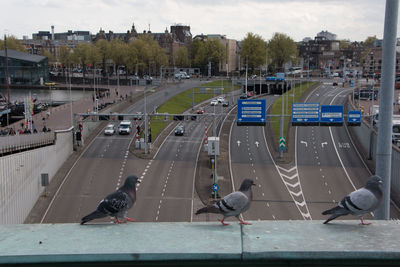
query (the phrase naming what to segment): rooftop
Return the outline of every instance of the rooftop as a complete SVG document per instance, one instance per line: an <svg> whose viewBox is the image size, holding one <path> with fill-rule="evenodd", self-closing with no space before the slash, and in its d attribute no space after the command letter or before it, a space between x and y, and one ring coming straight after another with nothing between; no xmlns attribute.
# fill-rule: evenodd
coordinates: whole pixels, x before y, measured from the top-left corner
<svg viewBox="0 0 400 267"><path fill-rule="evenodd" d="M8 58L11 58L26 61L34 62L38 63L43 60L47 58L43 56L26 53L10 49L7 49ZM5 57L5 50L0 50L0 57Z"/></svg>

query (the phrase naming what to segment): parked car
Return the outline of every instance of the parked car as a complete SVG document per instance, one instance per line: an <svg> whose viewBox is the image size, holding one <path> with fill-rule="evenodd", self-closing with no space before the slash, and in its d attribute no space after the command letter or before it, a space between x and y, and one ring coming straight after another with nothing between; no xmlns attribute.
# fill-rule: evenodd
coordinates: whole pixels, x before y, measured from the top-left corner
<svg viewBox="0 0 400 267"><path fill-rule="evenodd" d="M210 104L212 106L218 105L218 101L214 99L214 100L211 101Z"/></svg>
<svg viewBox="0 0 400 267"><path fill-rule="evenodd" d="M114 135L115 131L115 127L114 124L108 124L105 129L104 131L104 135Z"/></svg>
<svg viewBox="0 0 400 267"><path fill-rule="evenodd" d="M129 79L134 80L139 80L139 76L135 75L131 75L130 74Z"/></svg>
<svg viewBox="0 0 400 267"><path fill-rule="evenodd" d="M131 122L129 121L122 121L119 126L119 134L127 134L129 135L131 131Z"/></svg>
<svg viewBox="0 0 400 267"><path fill-rule="evenodd" d="M184 126L185 125L178 125L175 130L175 136L183 136L185 131Z"/></svg>
<svg viewBox="0 0 400 267"><path fill-rule="evenodd" d="M152 77L148 75L144 75L143 78L144 79L147 81L151 81L154 79Z"/></svg>

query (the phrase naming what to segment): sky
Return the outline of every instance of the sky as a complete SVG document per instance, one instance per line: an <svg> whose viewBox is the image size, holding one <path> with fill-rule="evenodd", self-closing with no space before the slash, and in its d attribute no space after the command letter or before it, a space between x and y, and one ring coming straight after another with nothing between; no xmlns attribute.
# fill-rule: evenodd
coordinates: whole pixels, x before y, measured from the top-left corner
<svg viewBox="0 0 400 267"><path fill-rule="evenodd" d="M229 39L243 40L249 32L260 35L266 41L270 39L275 32L285 33L297 42L306 37L314 38L319 31L326 30L337 35L337 39L347 39L351 41L363 41L369 36L383 37L385 6L385 0L232 0L93 0L89 1L75 0L62 1L46 0L0 0L0 28L1 40L5 35L13 35L20 39L25 35L32 39L32 34L41 31L51 31L51 25L55 25L55 32L78 31L89 31L94 35L101 29L116 32L125 32L131 29L133 22L138 32L149 29L153 32L163 32L172 25L179 24L190 26L193 37L198 34L218 34L225 35ZM400 29L398 25L398 34Z"/></svg>

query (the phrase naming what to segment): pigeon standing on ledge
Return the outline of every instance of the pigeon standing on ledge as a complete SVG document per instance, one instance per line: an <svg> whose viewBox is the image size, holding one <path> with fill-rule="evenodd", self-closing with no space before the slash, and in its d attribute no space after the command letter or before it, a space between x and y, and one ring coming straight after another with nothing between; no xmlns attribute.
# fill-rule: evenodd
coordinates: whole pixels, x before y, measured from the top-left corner
<svg viewBox="0 0 400 267"><path fill-rule="evenodd" d="M229 224L223 222L227 217L234 216L239 220L241 224L251 224L244 221L239 218L240 214L248 210L250 206L250 202L252 201L252 193L251 186L255 185L252 179L246 178L242 183L238 191L229 194L220 200L215 203L216 204L208 205L198 210L195 214L197 215L203 213L215 213L223 215L223 219L219 221L225 226Z"/></svg>
<svg viewBox="0 0 400 267"><path fill-rule="evenodd" d="M354 191L341 200L337 207L322 212L322 216L323 215L333 214L323 223L325 224L334 219L340 216L346 215L350 214L360 216L361 224L366 225L371 224L364 222L362 215L372 212L379 206L382 200L383 193L381 188L382 182L381 178L375 175L370 177L367 182L366 186L355 191Z"/></svg>
<svg viewBox="0 0 400 267"><path fill-rule="evenodd" d="M136 183L141 183L136 175L132 175L127 177L125 181L123 186L116 191L110 194L100 201L95 211L86 216L81 219L81 226L87 222L99 218L103 218L109 216L115 217L115 223L126 223L126 221L136 221L126 216L127 212L133 205L136 200ZM124 219L123 221L120 221L119 218Z"/></svg>

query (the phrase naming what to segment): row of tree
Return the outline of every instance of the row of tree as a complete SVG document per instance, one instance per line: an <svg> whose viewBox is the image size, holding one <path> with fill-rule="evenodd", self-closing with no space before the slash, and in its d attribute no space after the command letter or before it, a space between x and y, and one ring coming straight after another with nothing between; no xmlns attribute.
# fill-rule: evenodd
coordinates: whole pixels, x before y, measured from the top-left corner
<svg viewBox="0 0 400 267"><path fill-rule="evenodd" d="M127 74L130 73L149 74L157 72L162 66L193 67L201 68L202 73L207 73L208 64L211 63L213 73L217 72L220 65L224 63L227 56L226 46L217 39L206 39L205 41L197 39L192 42L189 48L182 46L173 52L173 57L169 58L163 48L154 40L150 34L142 34L132 42L126 43L116 39L109 41L101 39L94 43L80 43L72 50L67 46L63 46L59 48L58 58L56 60L49 51L43 51L43 55L48 57L50 62L59 62L65 67L80 66L83 70L83 76L85 74L87 67L103 69L103 73L108 73L124 66ZM242 65L247 64L251 72L262 66L268 65L271 71L278 71L282 69L284 64L291 62L296 64L298 60L298 50L295 41L284 33L275 33L269 41L265 41L261 36L249 32L240 44L240 56ZM13 36L7 38L7 48L21 51L25 50L24 46ZM377 37L368 37L364 44L371 44ZM106 68L111 63L116 67L111 70ZM4 49L4 41L0 41L0 49ZM341 42L341 46L344 46L345 42Z"/></svg>

